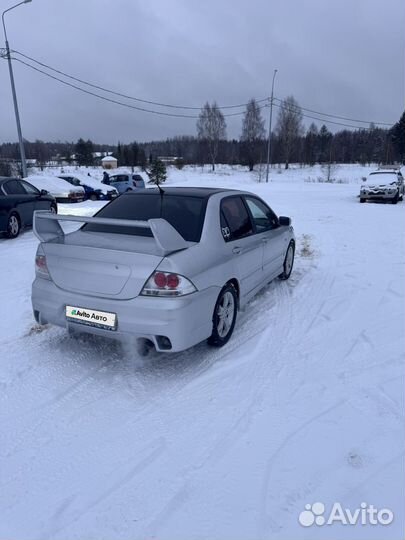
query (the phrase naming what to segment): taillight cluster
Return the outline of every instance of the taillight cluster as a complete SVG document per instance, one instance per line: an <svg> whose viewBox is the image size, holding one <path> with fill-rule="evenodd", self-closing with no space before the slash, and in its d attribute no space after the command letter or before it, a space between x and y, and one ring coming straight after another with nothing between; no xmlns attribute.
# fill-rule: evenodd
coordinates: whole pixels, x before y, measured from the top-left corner
<svg viewBox="0 0 405 540"><path fill-rule="evenodd" d="M35 260L35 267L37 276L42 277L49 278L49 273L46 261L46 259L45 255L41 254L37 254Z"/></svg>
<svg viewBox="0 0 405 540"><path fill-rule="evenodd" d="M151 276L146 283L141 292L141 295L148 296L163 296L167 297L172 296L183 296L192 293L197 290L190 280L178 274L160 271L156 271Z"/></svg>

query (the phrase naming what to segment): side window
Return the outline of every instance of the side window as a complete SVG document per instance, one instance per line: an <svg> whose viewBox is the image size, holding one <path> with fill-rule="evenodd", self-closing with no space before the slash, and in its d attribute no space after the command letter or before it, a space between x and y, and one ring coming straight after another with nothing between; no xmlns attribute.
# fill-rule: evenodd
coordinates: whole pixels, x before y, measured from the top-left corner
<svg viewBox="0 0 405 540"><path fill-rule="evenodd" d="M251 220L247 210L241 198L242 197L234 196L223 199L221 203L221 227L223 238L227 241L237 240L250 235L253 233L253 229Z"/></svg>
<svg viewBox="0 0 405 540"><path fill-rule="evenodd" d="M254 198L246 197L245 199L251 213L255 226L257 233L263 232L274 228L278 226L278 221L277 217L270 208L258 199Z"/></svg>
<svg viewBox="0 0 405 540"><path fill-rule="evenodd" d="M26 193L32 195L39 195L39 190L30 184L24 181L21 181L21 183Z"/></svg>
<svg viewBox="0 0 405 540"><path fill-rule="evenodd" d="M26 192L20 182L16 180L9 180L3 187L4 191L9 195L26 195Z"/></svg>

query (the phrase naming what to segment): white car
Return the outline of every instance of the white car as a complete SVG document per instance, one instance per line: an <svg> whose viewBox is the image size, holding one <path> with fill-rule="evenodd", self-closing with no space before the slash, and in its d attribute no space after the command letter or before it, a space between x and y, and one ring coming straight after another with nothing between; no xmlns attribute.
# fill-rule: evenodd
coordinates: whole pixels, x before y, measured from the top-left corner
<svg viewBox="0 0 405 540"><path fill-rule="evenodd" d="M54 196L57 202L82 202L85 198L85 191L83 187L79 186L74 186L66 181L51 175L33 175L24 179L26 180L40 190L44 190Z"/></svg>
<svg viewBox="0 0 405 540"><path fill-rule="evenodd" d="M91 176L74 172L76 173L64 173L57 176L59 178L64 180L75 186L82 186L85 191L86 199L95 200L111 200L120 195L115 187L103 184L101 181Z"/></svg>
<svg viewBox="0 0 405 540"><path fill-rule="evenodd" d="M360 203L364 203L368 200L374 200L388 202L395 204L399 201L403 201L404 191L404 180L401 171L397 168L388 168L382 167L379 169L369 174L369 175L360 189Z"/></svg>

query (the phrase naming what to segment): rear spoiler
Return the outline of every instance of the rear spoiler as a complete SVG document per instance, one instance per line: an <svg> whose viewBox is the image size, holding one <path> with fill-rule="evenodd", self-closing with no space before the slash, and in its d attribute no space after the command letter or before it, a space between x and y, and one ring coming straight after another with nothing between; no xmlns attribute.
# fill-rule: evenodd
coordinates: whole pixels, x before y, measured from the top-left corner
<svg viewBox="0 0 405 540"><path fill-rule="evenodd" d="M34 212L33 229L34 233L41 242L48 242L58 238L64 237L64 231L58 222L65 221L87 223L91 223L110 226L123 226L133 228L146 228L150 229L157 245L163 256L173 252L182 250L188 248L190 245L177 231L169 222L161 218L150 219L147 221L120 219L67 215L60 215L47 211L40 210Z"/></svg>

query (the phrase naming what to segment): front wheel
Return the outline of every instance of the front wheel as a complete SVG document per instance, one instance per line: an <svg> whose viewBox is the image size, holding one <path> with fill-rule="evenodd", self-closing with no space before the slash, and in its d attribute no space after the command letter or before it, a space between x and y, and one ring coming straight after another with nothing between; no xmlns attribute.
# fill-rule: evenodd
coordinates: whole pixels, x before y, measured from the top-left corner
<svg viewBox="0 0 405 540"><path fill-rule="evenodd" d="M293 241L290 241L285 257L283 265L283 272L278 276L282 280L287 280L290 276L293 268L295 251L295 245Z"/></svg>
<svg viewBox="0 0 405 540"><path fill-rule="evenodd" d="M221 347L227 343L231 337L236 322L237 310L237 294L234 286L228 283L222 290L216 303L213 315L213 328L212 333L208 341L209 346Z"/></svg>
<svg viewBox="0 0 405 540"><path fill-rule="evenodd" d="M391 198L391 203L393 204L397 204L399 200L399 195L398 191L392 199Z"/></svg>
<svg viewBox="0 0 405 540"><path fill-rule="evenodd" d="M365 203L366 201L366 199L364 198L360 198L360 203Z"/></svg>

